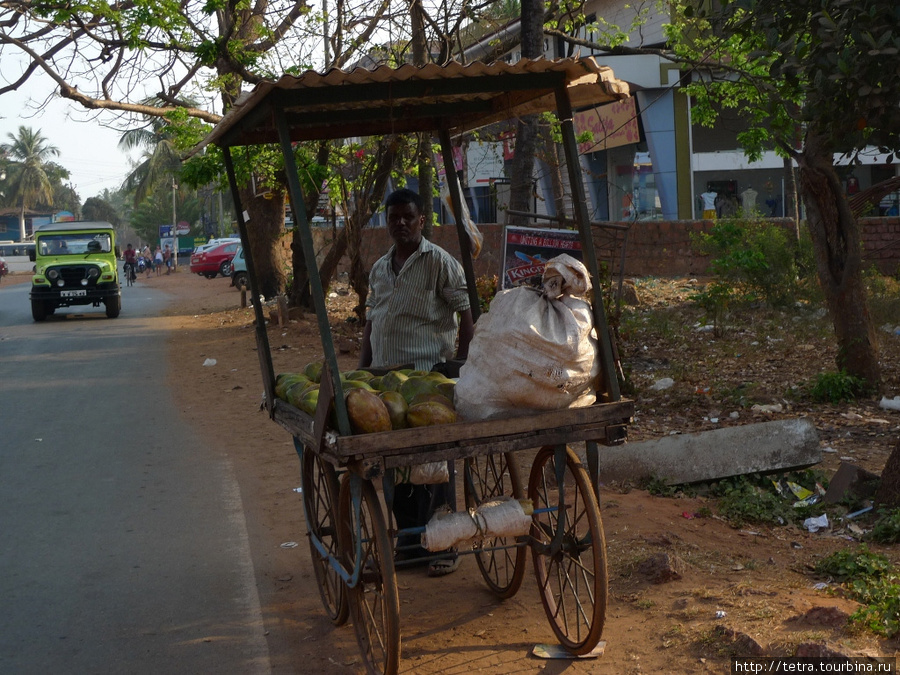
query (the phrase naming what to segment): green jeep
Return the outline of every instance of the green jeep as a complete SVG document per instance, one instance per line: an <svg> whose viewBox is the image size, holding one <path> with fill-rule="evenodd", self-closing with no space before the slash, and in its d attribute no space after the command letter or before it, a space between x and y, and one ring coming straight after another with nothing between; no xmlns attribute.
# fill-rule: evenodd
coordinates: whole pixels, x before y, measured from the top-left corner
<svg viewBox="0 0 900 675"><path fill-rule="evenodd" d="M117 261L119 250L115 243L115 233L112 225L106 222L59 222L40 226L34 231L35 247L28 253L35 265L30 296L33 320L42 321L59 307L79 305L105 306L107 318L117 318L121 309L121 292L118 277Z"/></svg>

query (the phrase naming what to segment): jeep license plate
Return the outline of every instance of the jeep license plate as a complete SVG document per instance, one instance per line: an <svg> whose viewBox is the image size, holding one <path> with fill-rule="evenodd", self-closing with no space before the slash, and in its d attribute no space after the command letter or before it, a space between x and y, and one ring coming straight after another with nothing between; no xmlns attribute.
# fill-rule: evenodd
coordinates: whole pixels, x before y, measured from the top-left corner
<svg viewBox="0 0 900 675"><path fill-rule="evenodd" d="M82 289L77 290L64 290L60 292L60 297L79 297L86 296L86 290Z"/></svg>

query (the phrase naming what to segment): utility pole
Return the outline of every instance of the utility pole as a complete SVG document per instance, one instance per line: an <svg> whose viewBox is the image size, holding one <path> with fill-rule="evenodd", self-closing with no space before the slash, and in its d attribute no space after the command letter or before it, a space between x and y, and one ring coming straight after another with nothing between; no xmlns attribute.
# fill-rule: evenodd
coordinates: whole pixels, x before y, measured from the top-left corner
<svg viewBox="0 0 900 675"><path fill-rule="evenodd" d="M172 223L173 245L172 257L173 263L173 272L177 271L178 259L178 239L176 213L176 192L178 188L173 175L172 182Z"/></svg>

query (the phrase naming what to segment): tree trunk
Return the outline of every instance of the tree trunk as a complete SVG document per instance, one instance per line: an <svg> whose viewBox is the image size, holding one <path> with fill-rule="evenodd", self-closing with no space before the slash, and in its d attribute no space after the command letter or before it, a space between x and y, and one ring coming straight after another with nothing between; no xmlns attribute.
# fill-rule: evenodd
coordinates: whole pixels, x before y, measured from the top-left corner
<svg viewBox="0 0 900 675"><path fill-rule="evenodd" d="M538 117L534 114L520 118L517 127L514 155L510 172L510 209L529 212L533 210L532 206L534 158L538 133ZM535 0L521 0L521 50L523 58L540 58L543 53L543 29L544 7L542 2ZM527 224L530 220L519 217L508 216L507 224Z"/></svg>
<svg viewBox="0 0 900 675"><path fill-rule="evenodd" d="M800 191L807 209L807 221L813 244L819 280L833 324L838 345L837 366L849 374L863 379L875 389L880 383L880 371L875 330L869 313L866 291L862 278L859 226L849 208L833 165L831 154L813 132L809 133L803 153L798 158L800 166Z"/></svg>
<svg viewBox="0 0 900 675"><path fill-rule="evenodd" d="M283 289L284 283L282 248L278 245L284 231L284 192L272 190L272 199L254 196L252 188L246 188L241 190L241 201L249 215L248 231L257 281L259 285L258 291L267 299L273 298Z"/></svg>
<svg viewBox="0 0 900 675"><path fill-rule="evenodd" d="M430 240L433 235L433 211L434 171L433 167L434 157L432 139L428 133L421 133L420 138L418 156L418 170L419 192L423 201L423 214L425 218L423 230L423 236Z"/></svg>
<svg viewBox="0 0 900 675"><path fill-rule="evenodd" d="M530 212L534 211L533 202L533 185L534 157L536 149L537 133L537 116L529 115L521 118L517 124L514 154L510 171L510 195L509 210ZM527 225L533 221L521 216L507 215L507 224L520 225Z"/></svg>
<svg viewBox="0 0 900 675"><path fill-rule="evenodd" d="M900 440L898 442L888 459L881 475L881 480L874 499L875 503L881 506L889 508L900 508Z"/></svg>
<svg viewBox="0 0 900 675"><path fill-rule="evenodd" d="M433 234L433 186L434 182L432 141L429 133L423 132L418 135L418 152L417 157L419 189L419 193L423 201L423 209L422 213L425 217L423 232L423 236L430 240ZM425 28L424 11L420 0L410 0L410 18L411 24L413 64L417 66L424 66L429 61Z"/></svg>
<svg viewBox="0 0 900 675"><path fill-rule="evenodd" d="M800 242L800 221L798 195L795 173L792 158L784 158L785 196L786 202L784 206L784 215L793 219L795 241Z"/></svg>
<svg viewBox="0 0 900 675"><path fill-rule="evenodd" d="M26 239L25 214L25 208L24 197L23 199L19 215L19 229L20 241L24 242Z"/></svg>
<svg viewBox="0 0 900 675"><path fill-rule="evenodd" d="M297 218L295 214L292 240L291 245L291 259L293 278L288 301L290 307L298 307L310 312L314 311L309 282L309 276L304 257ZM310 190L304 195L307 223L311 222L320 194L318 187L314 190ZM330 156L331 144L327 141L321 141L317 149L316 162L319 166L325 166L328 162ZM343 248L338 252L331 271L332 276L336 270L337 264L346 249L346 239L344 240ZM341 227L340 234L345 232Z"/></svg>

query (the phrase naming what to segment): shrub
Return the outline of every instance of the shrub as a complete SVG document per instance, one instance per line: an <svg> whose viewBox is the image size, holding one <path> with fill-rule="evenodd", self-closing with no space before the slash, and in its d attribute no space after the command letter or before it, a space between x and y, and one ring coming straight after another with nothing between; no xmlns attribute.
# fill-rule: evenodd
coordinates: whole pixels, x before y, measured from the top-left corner
<svg viewBox="0 0 900 675"><path fill-rule="evenodd" d="M710 268L719 281L729 284L746 300L760 299L773 306L785 305L792 301L798 292L798 282L801 271L807 274L807 245L799 247L786 229L780 226L757 220L727 219L718 222L710 231L693 237L694 246L700 253L712 256Z"/></svg>
<svg viewBox="0 0 900 675"><path fill-rule="evenodd" d="M809 387L809 397L816 402L829 402L835 404L854 400L868 392L869 386L864 379L853 376L842 370L838 372L829 372L819 373L814 381Z"/></svg>
<svg viewBox="0 0 900 675"><path fill-rule="evenodd" d="M883 544L895 544L900 543L900 508L890 510L881 511L878 519L873 526L868 538L875 542Z"/></svg>
<svg viewBox="0 0 900 675"><path fill-rule="evenodd" d="M885 556L871 552L866 545L862 545L856 550L846 549L838 551L825 557L815 565L815 571L821 575L833 577L841 581L863 578L879 578L887 574L891 569L891 563Z"/></svg>
<svg viewBox="0 0 900 675"><path fill-rule="evenodd" d="M785 525L796 515L790 503L777 494L757 486L746 476L740 476L736 478L719 481L713 487L712 493L719 497L718 510L721 516L735 525L740 526L747 523L756 523L778 525Z"/></svg>
<svg viewBox="0 0 900 675"><path fill-rule="evenodd" d="M484 275L475 279L475 283L481 311L483 313L487 312L491 301L497 293L499 280L497 275Z"/></svg>
<svg viewBox="0 0 900 675"><path fill-rule="evenodd" d="M885 556L870 552L866 546L862 544L857 551L843 550L830 555L818 563L815 568L816 572L834 577L843 581L850 597L864 605L849 618L853 624L878 634L893 637L900 634L900 585L894 568Z"/></svg>

